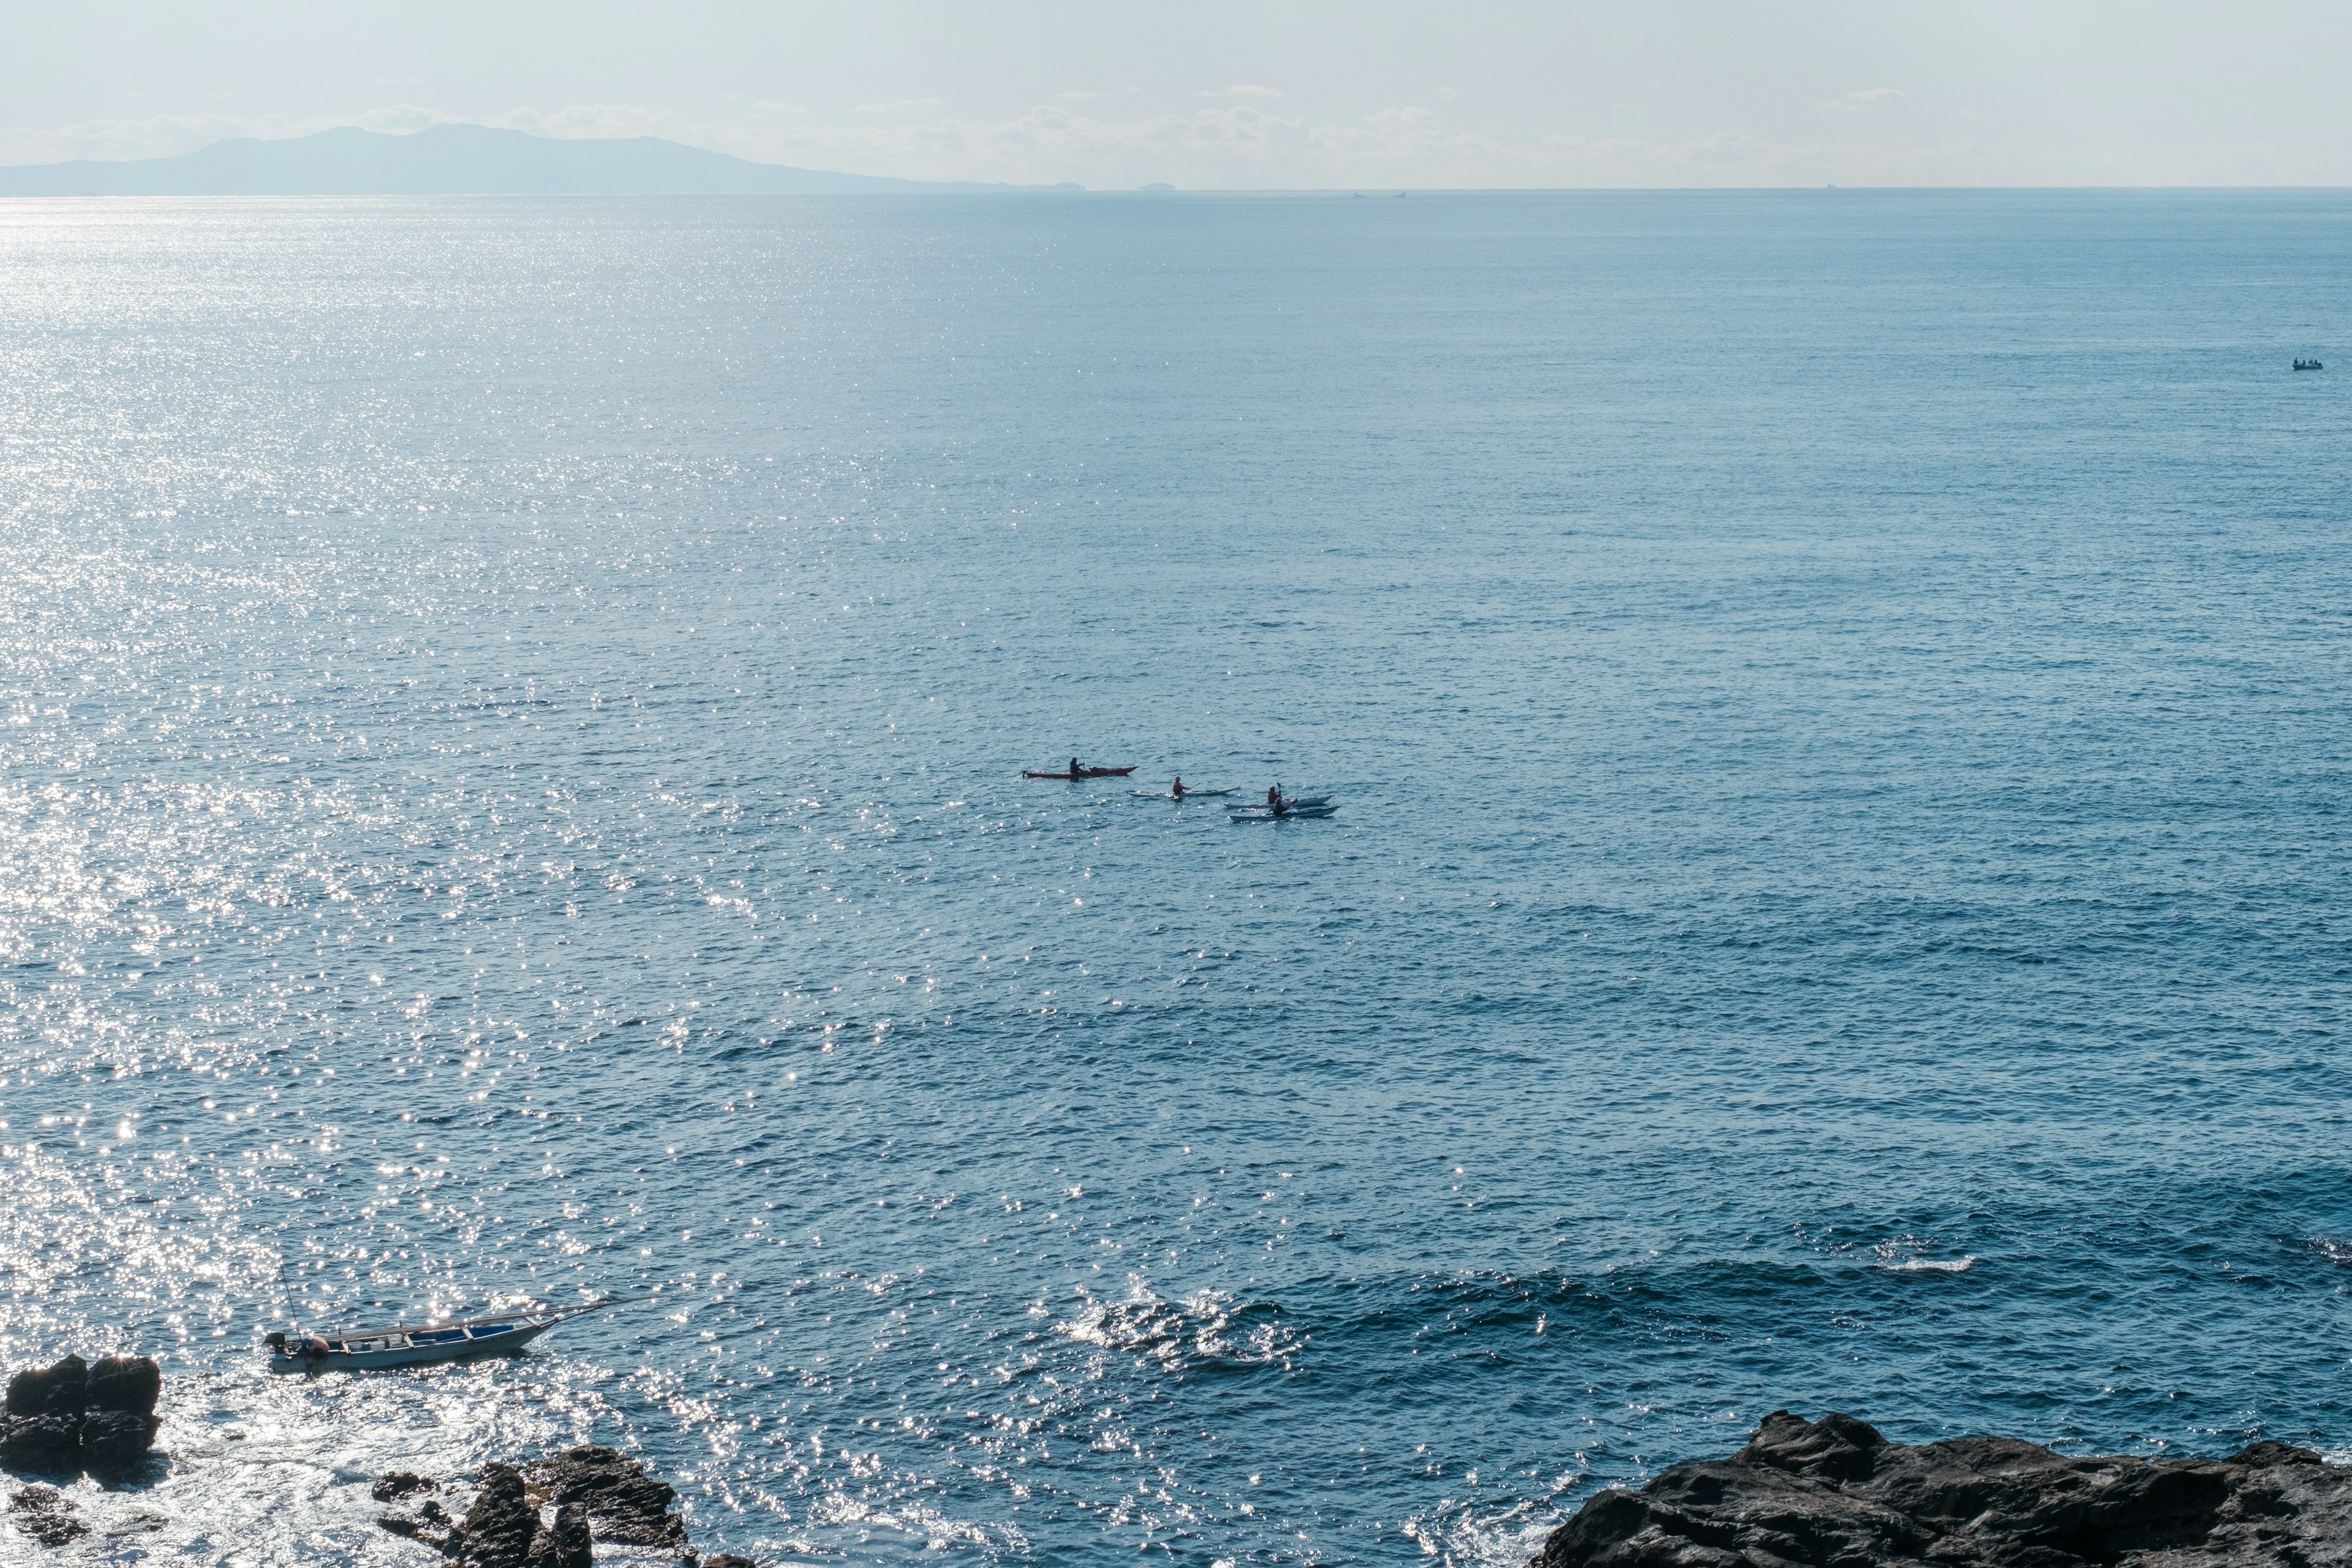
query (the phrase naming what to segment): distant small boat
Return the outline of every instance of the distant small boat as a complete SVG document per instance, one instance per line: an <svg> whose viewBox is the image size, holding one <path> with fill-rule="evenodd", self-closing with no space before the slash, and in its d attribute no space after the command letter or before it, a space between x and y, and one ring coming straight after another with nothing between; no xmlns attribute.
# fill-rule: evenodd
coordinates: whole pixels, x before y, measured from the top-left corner
<svg viewBox="0 0 2352 1568"><path fill-rule="evenodd" d="M615 1300L566 1311L538 1309L439 1325L406 1325L332 1334L293 1335L275 1331L267 1336L270 1372L283 1373L394 1368L516 1351L563 1321L625 1303Z"/></svg>
<svg viewBox="0 0 2352 1568"><path fill-rule="evenodd" d="M2325 366L2321 361L2315 359L2306 360L2299 358L2294 361L2293 367L2294 371L2315 371L2324 370Z"/></svg>
<svg viewBox="0 0 2352 1568"><path fill-rule="evenodd" d="M1122 767L1085 767L1075 773L1068 771L1024 771L1024 778L1069 781L1127 776L1137 771L1137 764Z"/></svg>

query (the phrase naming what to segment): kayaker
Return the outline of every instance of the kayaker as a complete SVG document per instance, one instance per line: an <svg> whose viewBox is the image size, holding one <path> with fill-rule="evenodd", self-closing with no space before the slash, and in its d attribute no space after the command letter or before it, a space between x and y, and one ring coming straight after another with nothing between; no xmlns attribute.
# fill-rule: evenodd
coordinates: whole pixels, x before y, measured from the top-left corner
<svg viewBox="0 0 2352 1568"><path fill-rule="evenodd" d="M1173 798L1181 800L1185 793L1185 787L1180 775L1174 781L1171 792Z"/></svg>
<svg viewBox="0 0 2352 1568"><path fill-rule="evenodd" d="M1266 798L1266 805L1268 811L1279 816L1286 809L1281 792L1281 786L1277 784L1269 788Z"/></svg>
<svg viewBox="0 0 2352 1568"><path fill-rule="evenodd" d="M1075 756L1070 760L1069 768L1069 773L1072 780L1076 780L1080 776L1081 771L1079 759Z"/></svg>

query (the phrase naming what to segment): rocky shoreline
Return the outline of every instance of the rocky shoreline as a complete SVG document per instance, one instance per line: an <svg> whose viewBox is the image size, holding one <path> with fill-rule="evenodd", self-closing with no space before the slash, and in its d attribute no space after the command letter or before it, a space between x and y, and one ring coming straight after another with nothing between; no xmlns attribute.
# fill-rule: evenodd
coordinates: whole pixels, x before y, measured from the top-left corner
<svg viewBox="0 0 2352 1568"><path fill-rule="evenodd" d="M580 1447L517 1465L489 1462L470 1483L437 1480L406 1472L383 1476L371 1489L376 1502L400 1505L378 1519L380 1527L433 1550L457 1568L591 1568L598 1544L648 1548L673 1557L681 1568L757 1568L731 1553L700 1557L690 1547L674 1487L652 1476L641 1462L605 1447ZM71 1354L51 1366L21 1369L8 1380L0 1427L0 1468L64 1480L86 1473L112 1488L133 1479L152 1455L162 1384L160 1366L152 1357L117 1355L92 1363ZM10 1533L46 1547L64 1547L91 1533L73 1498L48 1483L34 1481L13 1489L0 1516L0 1542ZM441 1501L466 1494L461 1513Z"/></svg>
<svg viewBox="0 0 2352 1568"><path fill-rule="evenodd" d="M2259 1441L2222 1459L2067 1457L2018 1438L1969 1437L1914 1446L1892 1442L1861 1419L1832 1413L1814 1421L1776 1410L1732 1456L1672 1466L1639 1489L1603 1489L1550 1534L1528 1568L2352 1568L2352 1468L2328 1466L2311 1449ZM578 1447L517 1464L488 1462L470 1481L394 1472L373 1482L382 1529L416 1542L455 1568L592 1568L599 1545L649 1549L690 1568L756 1568L731 1553L700 1557L691 1549L675 1489L609 1447ZM12 1470L63 1478L87 1472L112 1485L130 1479L151 1457L162 1376L152 1358L110 1356L94 1364L71 1357L11 1376L0 1427L0 1461ZM46 1547L64 1547L90 1532L69 1496L37 1481L14 1489L3 1513L8 1531Z"/></svg>
<svg viewBox="0 0 2352 1568"><path fill-rule="evenodd" d="M1602 1490L1550 1535L1528 1568L2352 1568L2352 1469L2325 1465L2315 1451L2259 1441L2221 1460L2066 1457L2019 1438L1969 1437L1915 1446L1892 1443L1862 1420L1832 1413L1815 1422L1779 1410L1765 1417L1747 1446L1727 1458L1675 1465L1637 1490Z"/></svg>

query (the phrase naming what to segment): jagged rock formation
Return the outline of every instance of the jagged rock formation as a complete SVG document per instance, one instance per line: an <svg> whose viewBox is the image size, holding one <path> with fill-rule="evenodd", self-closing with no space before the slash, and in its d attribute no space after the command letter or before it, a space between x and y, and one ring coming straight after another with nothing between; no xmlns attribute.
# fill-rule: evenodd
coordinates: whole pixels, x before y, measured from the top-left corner
<svg viewBox="0 0 2352 1568"><path fill-rule="evenodd" d="M593 1542L667 1548L691 1562L683 1518L673 1510L676 1490L649 1474L642 1463L604 1447L581 1447L519 1467L495 1462L484 1465L464 1519L457 1519L428 1495L413 1513L388 1513L377 1521L383 1528L438 1550L459 1568L591 1568ZM378 1479L371 1491L377 1501L390 1502L440 1489L436 1482L406 1471ZM722 1555L705 1560L705 1568L753 1568L743 1559ZM551 1503L552 1520L542 1516Z"/></svg>
<svg viewBox="0 0 2352 1568"><path fill-rule="evenodd" d="M147 1457L161 1422L154 1412L161 1391L160 1367L151 1357L109 1356L93 1365L70 1354L50 1367L19 1369L6 1384L5 1416L0 1416L0 1464L36 1472L70 1474L85 1469L104 1476L119 1476L137 1468Z"/></svg>
<svg viewBox="0 0 2352 1568"><path fill-rule="evenodd" d="M1893 1444L1863 1421L1833 1413L1814 1423L1780 1410L1766 1417L1746 1447L1727 1459L1673 1466L1638 1491L1601 1491L1550 1535L1529 1568L2352 1568L2352 1470L2326 1466L2315 1452L2273 1442L2255 1443L2224 1460L2068 1458L2017 1438L1971 1437L1918 1446Z"/></svg>
<svg viewBox="0 0 2352 1568"><path fill-rule="evenodd" d="M532 1463L524 1472L559 1505L583 1505L596 1541L683 1549L687 1538L683 1518L670 1510L677 1496L672 1486L651 1476L642 1464L604 1447L582 1447Z"/></svg>

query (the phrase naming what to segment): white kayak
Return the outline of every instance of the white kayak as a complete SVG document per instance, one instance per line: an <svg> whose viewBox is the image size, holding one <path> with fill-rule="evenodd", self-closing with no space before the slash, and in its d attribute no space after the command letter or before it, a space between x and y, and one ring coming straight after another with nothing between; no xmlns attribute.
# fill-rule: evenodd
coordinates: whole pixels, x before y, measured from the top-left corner
<svg viewBox="0 0 2352 1568"><path fill-rule="evenodd" d="M1294 819L1327 819L1333 816L1338 808L1329 805L1290 805L1279 811L1264 806L1229 808L1229 819L1235 822L1276 821Z"/></svg>
<svg viewBox="0 0 2352 1568"><path fill-rule="evenodd" d="M623 1303L612 1301L566 1311L535 1310L438 1325L404 1325L384 1329L309 1335L273 1333L268 1336L270 1372L282 1373L380 1369L423 1364L518 1350L566 1319Z"/></svg>

